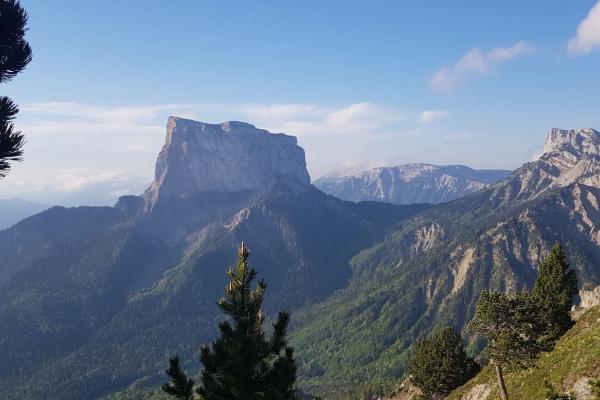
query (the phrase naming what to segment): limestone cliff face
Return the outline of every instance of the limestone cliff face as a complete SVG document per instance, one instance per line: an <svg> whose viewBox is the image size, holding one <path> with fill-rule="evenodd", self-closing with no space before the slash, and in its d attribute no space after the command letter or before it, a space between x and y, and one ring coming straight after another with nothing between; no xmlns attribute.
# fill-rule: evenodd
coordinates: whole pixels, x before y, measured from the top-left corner
<svg viewBox="0 0 600 400"><path fill-rule="evenodd" d="M161 198L180 197L200 192L234 192L266 189L280 181L306 186L311 183L306 167L304 151L298 146L296 137L280 134L273 134L247 123L232 121L219 124L210 124L174 117L168 119L166 141L156 161L155 178L145 195L148 207L153 207Z"/></svg>
<svg viewBox="0 0 600 400"><path fill-rule="evenodd" d="M554 128L548 134L544 146L544 153L538 163L553 167L549 172L551 177L555 178L553 184L559 186L566 186L576 182L595 187L600 187L600 132L593 129L585 129L566 130Z"/></svg>
<svg viewBox="0 0 600 400"><path fill-rule="evenodd" d="M600 132L590 128L567 130L563 129L553 128L548 133L544 146L544 154L557 153L569 153L573 156L586 155L596 156L600 155Z"/></svg>

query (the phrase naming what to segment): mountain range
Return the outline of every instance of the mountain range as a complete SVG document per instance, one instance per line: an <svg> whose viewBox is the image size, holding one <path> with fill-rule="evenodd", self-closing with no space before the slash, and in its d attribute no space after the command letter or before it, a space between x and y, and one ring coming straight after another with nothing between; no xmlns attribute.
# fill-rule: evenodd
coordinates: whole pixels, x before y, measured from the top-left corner
<svg viewBox="0 0 600 400"><path fill-rule="evenodd" d="M599 304L598 290L592 290L600 284L600 180L600 132L590 129L566 130L552 129L547 136L543 154L537 161L525 164L503 180L487 188L454 201L431 208L403 222L381 242L358 253L351 261L353 275L347 287L296 314L295 346L300 350L306 386L316 391L342 390L361 382L390 383L403 373L410 345L438 324L449 324L462 331L472 317L481 289L488 289L512 292L530 287L537 274L537 265L557 240L564 246L572 266L577 270L582 296L588 298L588 305ZM344 326L342 336L330 334Z"/></svg>
<svg viewBox="0 0 600 400"><path fill-rule="evenodd" d="M556 240L563 243L590 304L598 300L589 294L600 282L600 207L600 133L592 129L550 130L541 159L522 166L504 179L454 201L434 206L425 204L395 205L371 201L352 203L324 193L310 184L303 151L292 136L271 133L240 122L209 124L172 117L168 120L166 141L156 163L155 179L142 196L123 196L114 207L51 208L0 233L0 335L0 397L8 399L28 398L63 399L127 398L114 392L134 392L137 399L164 379L166 357L178 352L191 371L200 367L194 360L199 345L213 339L220 317L214 301L222 294L227 266L234 261L237 246L242 239L251 250L251 263L269 284L264 311L269 315L284 308L293 312L292 340L298 357L301 388L314 392L338 394L370 385L392 385L402 377L410 343L428 333L436 324L448 323L462 330L471 317L481 288L515 291L531 285L539 262Z"/></svg>
<svg viewBox="0 0 600 400"><path fill-rule="evenodd" d="M296 308L325 297L344 286L351 276L348 260L365 246L379 242L392 225L425 209L428 205L396 206L372 202L360 203L345 202L325 194L310 185L303 152L293 136L271 133L237 121L214 125L170 117L165 144L157 159L155 179L143 196L123 196L114 207L51 208L0 233L0 254L5 261L0 268L0 369L0 398L96 399L135 383L160 381L166 357L175 352L192 361L199 344L213 339L219 317L215 301L222 294L227 267L234 261L236 249L243 240L250 249L252 263L269 285L265 306L267 312Z"/></svg>
<svg viewBox="0 0 600 400"><path fill-rule="evenodd" d="M320 190L344 200L355 201L379 201L400 204L426 203L435 204L451 201L487 187L508 176L512 172L507 170L477 170L461 165L449 165L441 166L419 163L413 163L390 167L380 167L356 173L345 173L333 172L312 182Z"/></svg>

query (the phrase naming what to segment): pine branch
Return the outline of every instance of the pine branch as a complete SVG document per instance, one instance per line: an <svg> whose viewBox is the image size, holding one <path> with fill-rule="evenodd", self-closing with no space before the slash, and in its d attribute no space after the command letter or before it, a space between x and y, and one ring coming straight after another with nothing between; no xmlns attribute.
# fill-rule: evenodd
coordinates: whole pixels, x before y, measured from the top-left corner
<svg viewBox="0 0 600 400"><path fill-rule="evenodd" d="M11 167L10 162L22 162L23 148L25 141L24 137L20 131L16 130L12 123L4 123L0 122L0 177L5 177Z"/></svg>
<svg viewBox="0 0 600 400"><path fill-rule="evenodd" d="M169 357L169 368L165 372L171 379L171 383L163 384L161 387L162 391L179 400L192 400L194 395L193 387L195 383L193 379L188 378L186 374L181 370L178 356Z"/></svg>
<svg viewBox="0 0 600 400"><path fill-rule="evenodd" d="M32 53L30 45L24 38L28 17L27 13L21 6L19 0L4 0L0 2L0 84L9 81L22 71L23 71L32 58Z"/></svg>

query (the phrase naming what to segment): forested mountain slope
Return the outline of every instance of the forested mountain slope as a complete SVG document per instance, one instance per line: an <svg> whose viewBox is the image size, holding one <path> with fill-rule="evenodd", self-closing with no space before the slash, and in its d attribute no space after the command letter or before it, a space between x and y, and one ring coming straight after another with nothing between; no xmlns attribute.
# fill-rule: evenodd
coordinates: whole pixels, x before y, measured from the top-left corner
<svg viewBox="0 0 600 400"><path fill-rule="evenodd" d="M356 255L352 260L353 275L348 287L336 292L328 298L296 314L293 344L298 348L304 386L317 391L328 392L370 383L392 385L402 376L409 347L415 339L423 337L436 325L447 323L463 329L472 316L480 291L486 289L513 291L528 287L534 280L538 263L556 240L562 243L584 289L590 289L600 284L600 183L600 132L587 130L553 130L549 133L545 148L546 152L538 161L526 164L507 178L489 188L450 203L435 207L406 221L382 242Z"/></svg>

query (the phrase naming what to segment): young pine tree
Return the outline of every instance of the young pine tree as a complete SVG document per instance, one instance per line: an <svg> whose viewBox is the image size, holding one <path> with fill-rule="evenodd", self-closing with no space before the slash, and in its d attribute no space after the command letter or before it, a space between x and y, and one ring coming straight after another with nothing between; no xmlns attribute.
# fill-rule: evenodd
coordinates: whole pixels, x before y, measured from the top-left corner
<svg viewBox="0 0 600 400"><path fill-rule="evenodd" d="M9 81L24 69L31 60L32 54L30 46L24 38L28 17L18 0L0 0L0 83L4 83ZM25 142L22 133L14 128L13 120L18 111L18 107L7 96L0 96L0 177L4 177L10 168L10 162L21 160L23 152L22 148Z"/></svg>
<svg viewBox="0 0 600 400"><path fill-rule="evenodd" d="M441 399L446 396L454 389L464 384L476 374L480 369L478 364L466 354L461 336L450 327L445 327L438 330L426 339L420 341L415 344L413 354L408 365L408 370L411 375L413 383L420 388L425 398L432 399Z"/></svg>
<svg viewBox="0 0 600 400"><path fill-rule="evenodd" d="M540 265L538 277L533 287L531 295L539 317L544 329L543 333L547 340L554 341L564 334L573 324L570 314L570 311L573 305L573 299L577 292L577 279L575 271L571 269L566 261L566 256L561 246L557 243L552 247L548 256L544 258Z"/></svg>
<svg viewBox="0 0 600 400"><path fill-rule="evenodd" d="M544 348L544 344L540 339L544 329L539 325L535 307L532 307L532 302L529 293L519 293L513 297L497 292L482 291L477 304L475 315L469 326L475 332L483 335L488 343L487 353L491 361L495 366L499 389L503 399L508 400L508 394L504 380L504 372L505 368L514 369L530 367Z"/></svg>
<svg viewBox="0 0 600 400"><path fill-rule="evenodd" d="M265 317L261 310L266 284L261 279L253 290L252 283L256 276L256 271L248 266L249 253L242 243L236 268L230 268L227 274L229 282L225 290L225 297L219 300L218 306L230 318L219 325L221 336L210 346L202 346L200 358L203 364L201 375L201 384L195 391L201 400L289 400L296 399L295 381L296 377L296 367L292 350L287 344L285 336L290 315L282 311L273 325L273 331L270 337L266 336L263 330ZM178 358L170 359L171 366L167 372L172 380L170 384L163 385L163 391L178 399L189 400L193 398L192 388L195 384L180 370Z"/></svg>

